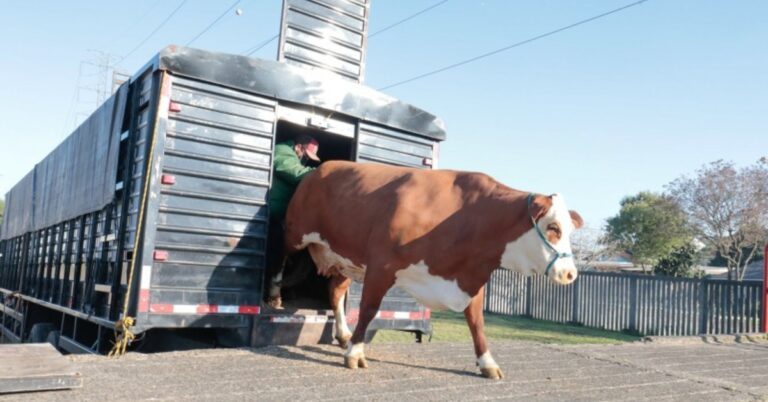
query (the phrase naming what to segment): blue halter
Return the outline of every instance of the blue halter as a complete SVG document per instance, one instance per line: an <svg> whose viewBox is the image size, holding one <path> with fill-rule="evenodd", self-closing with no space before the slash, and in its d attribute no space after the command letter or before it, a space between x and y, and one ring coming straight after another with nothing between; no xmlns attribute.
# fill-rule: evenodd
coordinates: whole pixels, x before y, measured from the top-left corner
<svg viewBox="0 0 768 402"><path fill-rule="evenodd" d="M570 253L562 253L557 250L548 240L543 233L535 221L534 217L531 215L530 210L533 201L534 195L533 193L529 193L527 201L527 207L528 213L534 228L538 235L545 245L554 255L552 259L547 266L544 275L547 276L550 270L555 263L559 258L569 258L574 256Z"/></svg>

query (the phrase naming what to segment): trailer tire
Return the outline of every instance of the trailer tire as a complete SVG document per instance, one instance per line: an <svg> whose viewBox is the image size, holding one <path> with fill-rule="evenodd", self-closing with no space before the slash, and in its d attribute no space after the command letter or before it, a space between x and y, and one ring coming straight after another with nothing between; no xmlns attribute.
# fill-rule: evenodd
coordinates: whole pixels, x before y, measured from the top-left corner
<svg viewBox="0 0 768 402"><path fill-rule="evenodd" d="M55 330L54 324L48 323L36 323L31 327L27 341L30 343L43 343L47 342L50 333Z"/></svg>
<svg viewBox="0 0 768 402"><path fill-rule="evenodd" d="M47 337L46 342L51 344L56 348L58 349L58 347L60 332L59 330L52 330L54 331L50 331Z"/></svg>

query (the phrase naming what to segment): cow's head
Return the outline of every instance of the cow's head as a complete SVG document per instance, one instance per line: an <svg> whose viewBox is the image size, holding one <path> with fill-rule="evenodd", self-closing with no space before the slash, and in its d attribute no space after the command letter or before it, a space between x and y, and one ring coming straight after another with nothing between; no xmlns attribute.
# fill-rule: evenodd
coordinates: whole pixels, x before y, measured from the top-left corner
<svg viewBox="0 0 768 402"><path fill-rule="evenodd" d="M535 273L548 275L554 282L561 284L571 284L576 278L577 272L571 250L570 237L571 233L582 226L583 222L578 213L568 210L562 196L555 194L550 196L536 195L528 197L526 224L528 228L519 238L507 244L501 262L502 267L527 274Z"/></svg>

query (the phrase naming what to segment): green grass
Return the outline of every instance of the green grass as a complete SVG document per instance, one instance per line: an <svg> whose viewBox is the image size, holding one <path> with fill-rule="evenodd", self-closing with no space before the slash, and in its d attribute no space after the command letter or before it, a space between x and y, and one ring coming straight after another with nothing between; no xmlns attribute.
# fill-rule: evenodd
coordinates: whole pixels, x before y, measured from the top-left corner
<svg viewBox="0 0 768 402"><path fill-rule="evenodd" d="M617 343L635 341L638 337L622 333L519 317L511 317L493 314L485 313L485 335L490 340L515 340L562 344L582 344ZM463 314L451 312L433 312L431 320L433 328L432 342L471 342L471 336ZM374 339L373 343L390 343L413 342L413 334L397 331L379 331Z"/></svg>

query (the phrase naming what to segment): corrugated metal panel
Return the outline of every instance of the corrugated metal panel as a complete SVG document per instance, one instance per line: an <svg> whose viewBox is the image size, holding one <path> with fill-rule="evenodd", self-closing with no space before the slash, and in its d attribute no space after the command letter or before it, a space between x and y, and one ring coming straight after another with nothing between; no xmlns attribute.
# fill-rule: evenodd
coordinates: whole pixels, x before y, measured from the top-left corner
<svg viewBox="0 0 768 402"><path fill-rule="evenodd" d="M270 179L274 126L276 119L275 102L240 92L175 76L171 92L171 104L164 145L158 202L154 250L168 252L163 261L155 261L152 267L150 309L155 304L259 305L263 273L267 226L266 200Z"/></svg>
<svg viewBox="0 0 768 402"><path fill-rule="evenodd" d="M370 4L369 0L284 0L280 42L278 59L287 63L307 67L324 69L356 82L362 82L363 77L368 26L369 8Z"/></svg>
<svg viewBox="0 0 768 402"><path fill-rule="evenodd" d="M358 157L358 162L372 162L418 168L431 168L436 158L437 142L392 129L365 123L361 123L359 128Z"/></svg>

